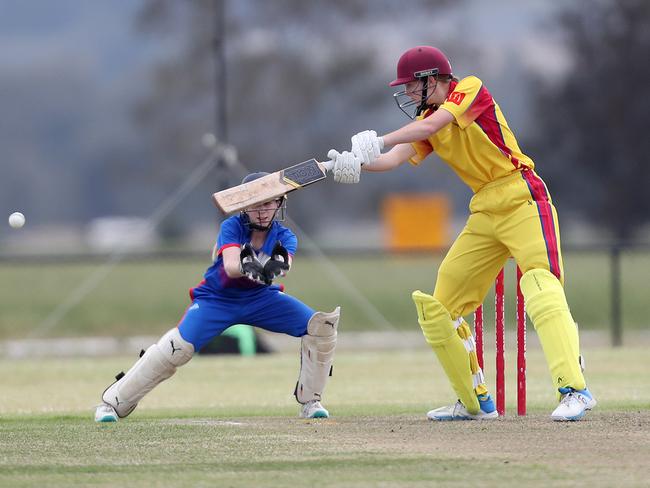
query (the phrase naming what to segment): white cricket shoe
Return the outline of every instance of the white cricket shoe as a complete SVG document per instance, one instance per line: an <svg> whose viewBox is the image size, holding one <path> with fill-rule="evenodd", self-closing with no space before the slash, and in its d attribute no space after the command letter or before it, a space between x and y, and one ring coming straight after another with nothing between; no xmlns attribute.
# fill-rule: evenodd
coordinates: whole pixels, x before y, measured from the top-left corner
<svg viewBox="0 0 650 488"><path fill-rule="evenodd" d="M462 402L459 399L454 405L442 407L432 410L427 413L427 419L434 421L448 421L471 420L490 420L497 419L499 415L495 408L489 411L480 410L478 414L470 414Z"/></svg>
<svg viewBox="0 0 650 488"><path fill-rule="evenodd" d="M96 409L95 416L95 422L115 422L118 420L118 416L115 410L111 405L105 403L99 404Z"/></svg>
<svg viewBox="0 0 650 488"><path fill-rule="evenodd" d="M300 414L300 418L329 418L329 412L322 406L320 402L316 400L313 400L303 405Z"/></svg>
<svg viewBox="0 0 650 488"><path fill-rule="evenodd" d="M551 414L551 418L556 421L576 421L581 419L586 413L586 411L593 409L597 403L588 389L580 390L576 390L569 388L559 388L562 395L559 405Z"/></svg>

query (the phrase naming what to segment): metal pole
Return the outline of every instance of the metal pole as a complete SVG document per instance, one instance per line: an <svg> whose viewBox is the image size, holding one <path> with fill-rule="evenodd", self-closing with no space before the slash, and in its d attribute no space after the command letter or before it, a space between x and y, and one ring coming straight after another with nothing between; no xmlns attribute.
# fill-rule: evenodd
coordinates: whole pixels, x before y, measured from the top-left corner
<svg viewBox="0 0 650 488"><path fill-rule="evenodd" d="M214 0L214 38L213 45L215 64L215 82L214 89L215 109L214 132L217 140L217 144L224 146L228 143L227 97L227 71L225 51L226 33L226 0ZM230 186L229 168L228 168L221 150L216 162L217 182L217 186L223 189Z"/></svg>
<svg viewBox="0 0 650 488"><path fill-rule="evenodd" d="M622 327L621 304L621 268L620 264L621 252L621 248L619 244L615 244L611 249L610 255L611 277L611 338L613 347L620 347L622 344Z"/></svg>
<svg viewBox="0 0 650 488"><path fill-rule="evenodd" d="M215 104L216 108L215 119L215 132L221 144L226 144L228 140L227 111L227 77L225 51L226 32L225 19L226 0L215 0L214 4L215 8L215 25L214 50L216 74L215 79Z"/></svg>

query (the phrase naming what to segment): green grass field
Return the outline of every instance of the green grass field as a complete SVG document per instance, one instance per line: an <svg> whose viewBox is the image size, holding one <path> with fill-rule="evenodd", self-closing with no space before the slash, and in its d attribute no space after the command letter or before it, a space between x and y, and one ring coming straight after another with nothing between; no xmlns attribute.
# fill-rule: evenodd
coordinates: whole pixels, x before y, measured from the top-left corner
<svg viewBox="0 0 650 488"><path fill-rule="evenodd" d="M381 324L366 308L372 307L397 329L413 330L417 325L410 295L414 289L432 291L440 258L435 256L398 256L386 255L336 257L325 263L314 258L298 258L292 271L285 280L287 291L317 309L326 310L342 305L344 330L370 330L380 328ZM108 336L159 335L178 321L189 302L188 289L199 282L208 263L207 253L205 259L129 262L118 265L52 329L36 332L40 336ZM14 265L0 264L4 292L0 296L0 339L26 337L42 324L58 305L68 299L79 284L102 268L102 263L80 264L27 264ZM583 329L607 329L610 324L610 282L609 261L605 254L586 254L570 253L565 256L567 296L575 318ZM646 278L650 273L650 253L629 253L623 255L622 266L623 300L622 306L624 329L648 329L650 322L648 315ZM514 323L514 268L509 264L506 277L506 312L509 325ZM486 299L486 320L491 321L493 316L493 299L490 294Z"/></svg>
<svg viewBox="0 0 650 488"><path fill-rule="evenodd" d="M320 421L299 419L292 394L298 367L298 354L272 354L253 357L223 356L198 356L145 398L129 418L114 424L95 424L92 419L93 408L114 373L131 365L135 357L22 360L0 360L2 391L0 398L0 486L15 487L127 486L160 487L192 486L263 487L311 486L330 487L521 486L646 486L650 473L650 377L647 373L647 344L625 349L587 349L588 379L600 405L581 422L567 424L554 423L547 417L556 403L540 350L529 351L529 416L520 419L514 415L513 374L508 375L509 414L494 422L431 423L424 418L426 411L454 399L433 354L426 349L377 352L339 352L325 400L333 418Z"/></svg>

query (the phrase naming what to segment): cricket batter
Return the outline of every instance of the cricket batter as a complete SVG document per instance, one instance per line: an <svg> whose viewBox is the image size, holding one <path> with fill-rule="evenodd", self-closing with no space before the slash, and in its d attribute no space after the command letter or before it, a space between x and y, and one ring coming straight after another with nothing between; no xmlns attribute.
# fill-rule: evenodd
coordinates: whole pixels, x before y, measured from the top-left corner
<svg viewBox="0 0 650 488"><path fill-rule="evenodd" d="M353 136L351 152L330 151L328 157L334 161L334 179L342 183L358 183L361 168L368 171L389 171L407 161L416 166L435 151L474 192L468 220L440 266L433 295L417 290L412 294L423 333L439 360L458 398L457 404L429 411L427 417L432 420L493 419L499 417L478 364L473 335L463 316L473 312L482 302L495 278L509 257L513 257L523 273L520 283L527 311L538 334L560 403L551 415L552 419L559 421L579 420L597 403L587 388L580 363L578 330L569 310L563 287L563 269L557 213L545 184L535 171L535 164L520 148L499 107L479 78L471 76L459 80L454 76L450 62L441 50L428 46L417 46L405 52L397 63L397 77L389 86L404 86L394 96L398 106L415 121L379 138L375 131L364 131ZM384 146L393 146L387 153L380 153Z"/></svg>
<svg viewBox="0 0 650 488"><path fill-rule="evenodd" d="M287 199L283 196L242 212L223 221L213 252L213 263L204 275L204 280L189 292L192 302L177 326L166 333L159 341L148 348L126 374L121 373L116 376L117 380L104 391L101 404L96 408L95 421L100 422L112 422L129 415L145 395L161 382L174 374L177 368L188 362L195 352L232 325L242 323L301 338L301 366L294 394L301 406L300 416L304 418L327 418L330 414L320 403L331 370L337 338L340 307L329 313L315 311L295 298L284 293L282 286L273 284L273 279L289 272L297 247L297 238L293 232L278 221L284 218ZM243 184L269 174L260 172L247 175Z"/></svg>

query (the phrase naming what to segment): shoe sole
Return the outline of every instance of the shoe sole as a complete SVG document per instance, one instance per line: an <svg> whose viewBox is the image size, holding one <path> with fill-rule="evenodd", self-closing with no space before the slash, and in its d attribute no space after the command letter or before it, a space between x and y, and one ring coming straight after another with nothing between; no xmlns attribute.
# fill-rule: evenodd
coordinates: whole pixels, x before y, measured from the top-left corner
<svg viewBox="0 0 650 488"><path fill-rule="evenodd" d="M591 410L593 407L585 408L583 411L576 415L571 417L561 416L556 416L558 417L551 416L552 420L557 421L576 421L580 420L586 415L587 411Z"/></svg>
<svg viewBox="0 0 650 488"><path fill-rule="evenodd" d="M580 420L585 416L587 412L592 410L597 404L596 400L592 398L581 413L575 416L571 417L555 417L551 415L551 419L554 421L576 421Z"/></svg>
<svg viewBox="0 0 650 488"><path fill-rule="evenodd" d="M329 418L329 416L327 413L320 411L318 411L308 418Z"/></svg>
<svg viewBox="0 0 650 488"><path fill-rule="evenodd" d="M578 421L582 419L585 415L586 414L586 410L575 416L571 417L551 417L553 421L566 422Z"/></svg>
<svg viewBox="0 0 650 488"><path fill-rule="evenodd" d="M467 421L472 420L474 420L468 417L427 417L429 421L440 422L462 421Z"/></svg>
<svg viewBox="0 0 650 488"><path fill-rule="evenodd" d="M494 420L499 417L498 413L494 412L494 413L487 414L479 417L454 417L450 416L446 417L436 417L427 415L427 419L431 421L466 421L475 420L479 421L486 420Z"/></svg>
<svg viewBox="0 0 650 488"><path fill-rule="evenodd" d="M95 419L95 421L100 423L117 422L117 418L116 418L112 416L105 416L99 419Z"/></svg>
<svg viewBox="0 0 650 488"><path fill-rule="evenodd" d="M499 413L495 410L489 413L484 413L480 416L475 419L477 420L493 420L499 418Z"/></svg>

